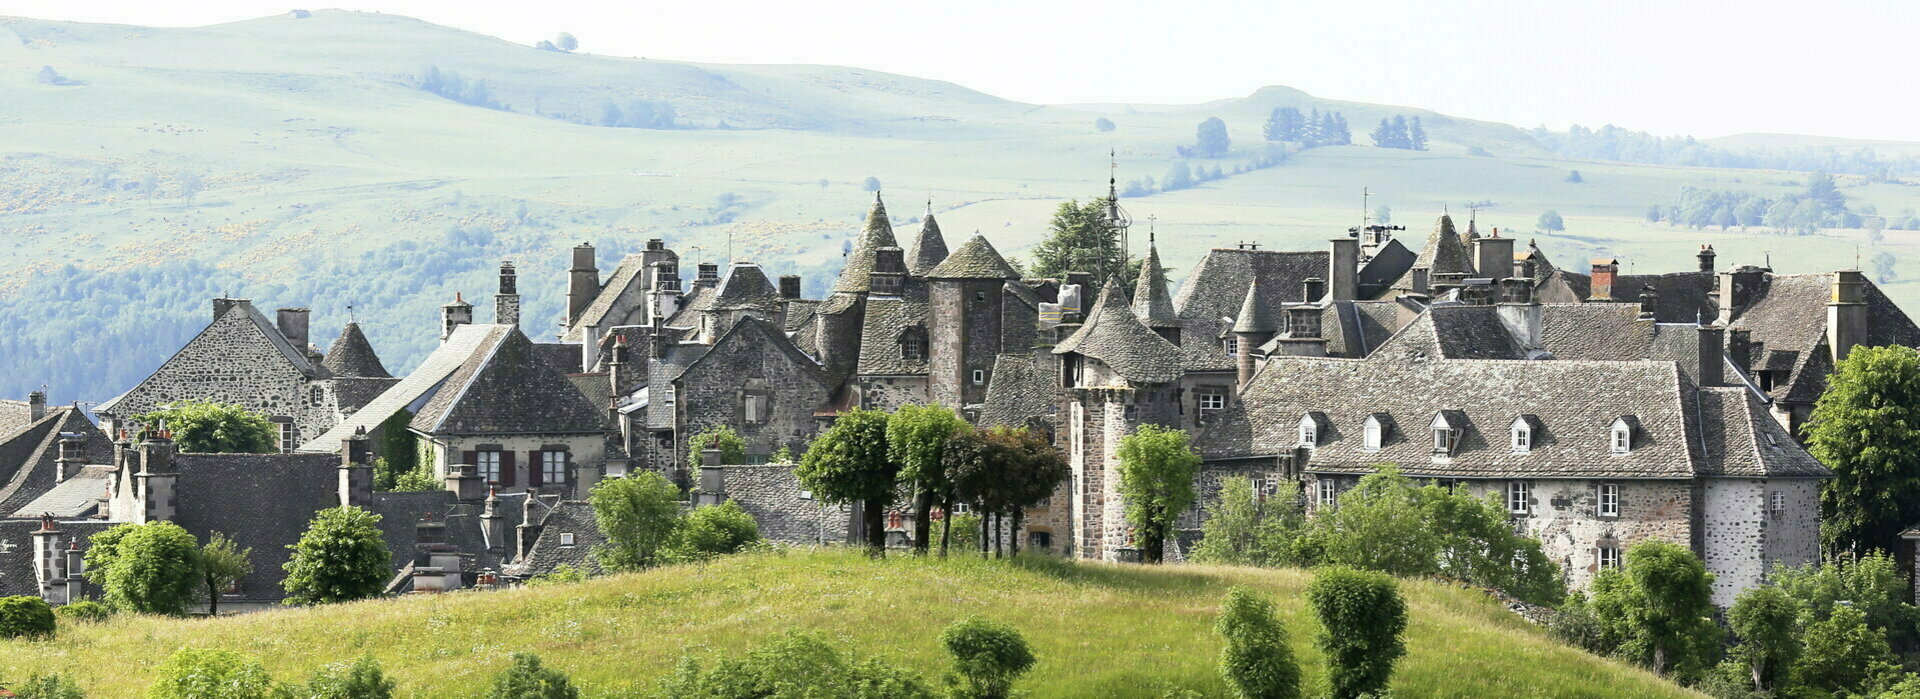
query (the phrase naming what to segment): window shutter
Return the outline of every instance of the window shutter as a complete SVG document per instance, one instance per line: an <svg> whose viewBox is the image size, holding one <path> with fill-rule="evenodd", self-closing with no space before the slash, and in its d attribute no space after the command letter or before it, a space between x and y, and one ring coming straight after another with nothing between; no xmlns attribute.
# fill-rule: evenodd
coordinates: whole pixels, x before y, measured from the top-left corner
<svg viewBox="0 0 1920 699"><path fill-rule="evenodd" d="M476 451L468 450L462 452L463 456L463 463L467 465L473 465L477 466L478 463Z"/></svg>
<svg viewBox="0 0 1920 699"><path fill-rule="evenodd" d="M514 452L508 451L499 452L501 473L500 480L500 485L510 487L516 484L514 460Z"/></svg>
<svg viewBox="0 0 1920 699"><path fill-rule="evenodd" d="M529 452L529 474L528 483L529 487L538 487L544 484L544 459L541 451L535 450Z"/></svg>

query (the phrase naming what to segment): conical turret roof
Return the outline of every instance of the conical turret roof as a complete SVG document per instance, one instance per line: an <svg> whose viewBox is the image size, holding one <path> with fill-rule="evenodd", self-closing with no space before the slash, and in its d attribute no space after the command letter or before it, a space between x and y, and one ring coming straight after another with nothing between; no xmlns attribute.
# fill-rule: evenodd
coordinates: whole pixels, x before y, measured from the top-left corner
<svg viewBox="0 0 1920 699"><path fill-rule="evenodd" d="M1181 350L1142 323L1130 308L1127 297L1116 281L1109 278L1085 324L1052 351L1056 354L1076 353L1102 361L1123 378L1136 383L1165 383L1178 380L1181 375L1183 356Z"/></svg>
<svg viewBox="0 0 1920 699"><path fill-rule="evenodd" d="M391 378L376 354L370 343L356 322L349 322L330 347L320 365L337 377Z"/></svg>
<svg viewBox="0 0 1920 699"><path fill-rule="evenodd" d="M925 276L930 279L1017 279L1019 275L981 234L976 233L938 265L927 272Z"/></svg>
<svg viewBox="0 0 1920 699"><path fill-rule="evenodd" d="M1157 246L1150 244L1148 257L1142 266L1135 288L1135 297L1132 304L1132 311L1150 328L1179 327L1180 322L1167 289L1166 275L1157 252Z"/></svg>
<svg viewBox="0 0 1920 699"><path fill-rule="evenodd" d="M925 216L921 227L910 246L905 252L910 274L914 276L924 276L948 257L949 251L934 215L930 209Z"/></svg>
<svg viewBox="0 0 1920 699"><path fill-rule="evenodd" d="M1250 286L1231 331L1238 333L1277 333L1280 325L1271 308L1260 300L1259 280L1256 276Z"/></svg>
<svg viewBox="0 0 1920 699"><path fill-rule="evenodd" d="M874 202L859 240L847 257L845 266L831 291L861 293L869 291L871 274L874 264L875 251L883 247L898 247L880 192L876 192Z"/></svg>
<svg viewBox="0 0 1920 699"><path fill-rule="evenodd" d="M1429 269L1431 278L1444 274L1474 274L1466 251L1466 247L1458 233L1450 216L1444 215L1437 220L1434 230L1412 267Z"/></svg>

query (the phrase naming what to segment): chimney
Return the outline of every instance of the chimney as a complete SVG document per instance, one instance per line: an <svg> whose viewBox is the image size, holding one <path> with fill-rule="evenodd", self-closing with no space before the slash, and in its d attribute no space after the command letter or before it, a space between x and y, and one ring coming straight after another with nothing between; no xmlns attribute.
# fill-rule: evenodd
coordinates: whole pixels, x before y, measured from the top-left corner
<svg viewBox="0 0 1920 699"><path fill-rule="evenodd" d="M1651 285L1643 285L1638 295L1639 307L1638 319L1645 321L1651 321L1657 319L1658 293Z"/></svg>
<svg viewBox="0 0 1920 699"><path fill-rule="evenodd" d="M1834 273L1831 292L1831 300L1828 304L1827 337L1832 361L1837 363L1847 357L1851 349L1864 341L1869 330L1868 307L1865 301L1864 291L1867 281L1859 270L1842 270Z"/></svg>
<svg viewBox="0 0 1920 699"><path fill-rule="evenodd" d="M712 287L717 285L719 280L719 273L717 263L705 262L697 264L697 275L695 283L696 287Z"/></svg>
<svg viewBox="0 0 1920 699"><path fill-rule="evenodd" d="M1323 357L1327 356L1325 339L1320 336L1320 308L1310 305L1302 304L1289 307L1286 311L1286 332L1272 342L1274 348L1268 356L1292 356Z"/></svg>
<svg viewBox="0 0 1920 699"><path fill-rule="evenodd" d="M538 537L541 526L536 518L536 496L531 492L527 492L522 504L523 510L521 523L516 527L516 540L514 560L522 560L527 556Z"/></svg>
<svg viewBox="0 0 1920 699"><path fill-rule="evenodd" d="M500 500L495 489L490 487L483 506L483 510L479 518L482 524L482 530L486 548L492 552L503 552L506 545L506 537L505 524L503 518L499 511ZM527 496L530 500L533 496L530 491Z"/></svg>
<svg viewBox="0 0 1920 699"><path fill-rule="evenodd" d="M47 398L45 391L41 390L37 390L30 393L28 397L29 417L29 422L38 422L46 416Z"/></svg>
<svg viewBox="0 0 1920 699"><path fill-rule="evenodd" d="M341 462L337 470L337 493L341 507L367 507L371 502L373 495L372 446L364 427L357 427L353 434L341 441Z"/></svg>
<svg viewBox="0 0 1920 699"><path fill-rule="evenodd" d="M1589 301L1614 301L1614 286L1618 269L1618 261L1612 258L1597 258L1592 261L1591 268Z"/></svg>
<svg viewBox="0 0 1920 699"><path fill-rule="evenodd" d="M138 448L141 470L136 476L136 498L142 510L134 515L137 523L172 520L177 510L177 498L175 492L176 473L173 468L173 461L175 445L165 431L141 443Z"/></svg>
<svg viewBox="0 0 1920 699"><path fill-rule="evenodd" d="M1726 353L1728 360L1744 374L1751 372L1752 367L1751 344L1751 331L1744 329L1729 329L1726 333Z"/></svg>
<svg viewBox="0 0 1920 699"><path fill-rule="evenodd" d="M1699 264L1699 271L1709 273L1715 272L1715 260L1716 254L1711 244L1701 245L1701 249L1697 256Z"/></svg>
<svg viewBox="0 0 1920 699"><path fill-rule="evenodd" d="M572 249L572 266L569 272L568 303L567 325L571 326L577 323L582 313L592 302L600 290L599 270L595 266L595 249L590 243L584 242Z"/></svg>
<svg viewBox="0 0 1920 699"><path fill-rule="evenodd" d="M443 343L452 335L458 326L473 323L473 310L472 305L464 301L460 293L456 291L456 300L442 306L442 333L440 338Z"/></svg>
<svg viewBox="0 0 1920 699"><path fill-rule="evenodd" d="M1542 328L1542 307L1533 299L1531 279L1516 277L1501 279L1502 300L1495 309L1503 325L1522 347L1530 350L1541 349L1543 341Z"/></svg>
<svg viewBox="0 0 1920 699"><path fill-rule="evenodd" d="M309 347L309 326L310 310L306 308L279 308L276 314L276 320L280 332L296 351L306 353Z"/></svg>
<svg viewBox="0 0 1920 699"><path fill-rule="evenodd" d="M1344 236L1329 240L1331 248L1328 273L1329 289L1333 301L1355 300L1358 296L1357 275L1358 269L1359 241L1353 236Z"/></svg>
<svg viewBox="0 0 1920 699"><path fill-rule="evenodd" d="M53 604L60 604L70 601L66 598L68 571L65 567L67 559L59 545L60 533L51 514L43 514L39 528L31 533L34 561L34 575L39 598Z"/></svg>
<svg viewBox="0 0 1920 699"><path fill-rule="evenodd" d="M662 359L666 358L670 349L670 339L662 326L655 324L653 333L649 337L651 358Z"/></svg>
<svg viewBox="0 0 1920 699"><path fill-rule="evenodd" d="M903 249L896 246L885 246L875 249L873 267L870 272L870 292L875 295L888 296L897 296L902 292L906 272Z"/></svg>
<svg viewBox="0 0 1920 699"><path fill-rule="evenodd" d="M1498 228L1494 228L1492 236L1476 238L1473 242L1475 268L1480 276L1489 278L1497 284L1513 272L1514 239L1498 237Z"/></svg>
<svg viewBox="0 0 1920 699"><path fill-rule="evenodd" d="M782 275L779 280L779 292L782 298L787 299L800 299L802 294L802 278L798 275Z"/></svg>
<svg viewBox="0 0 1920 699"><path fill-rule="evenodd" d="M247 299L238 299L223 296L212 300L213 321L216 321L224 315L230 309L236 306L246 305L251 302Z"/></svg>
<svg viewBox="0 0 1920 699"><path fill-rule="evenodd" d="M495 324L518 326L520 313L520 297L517 291L517 273L512 261L503 260L500 264L498 292L495 297L496 306Z"/></svg>
<svg viewBox="0 0 1920 699"><path fill-rule="evenodd" d="M468 463L451 463L446 466L445 488L454 493L457 500L466 501L480 500L484 496L484 490L487 486L483 479L477 474L477 465ZM449 455L459 452L450 450Z"/></svg>
<svg viewBox="0 0 1920 699"><path fill-rule="evenodd" d="M658 238L648 239L645 246L645 250L649 252L658 252L666 250L663 239Z"/></svg>
<svg viewBox="0 0 1920 699"><path fill-rule="evenodd" d="M1726 334L1724 328L1716 323L1698 326L1698 374L1695 379L1699 386L1708 387L1725 385L1725 370Z"/></svg>
<svg viewBox="0 0 1920 699"><path fill-rule="evenodd" d="M1723 324L1729 324L1740 316L1751 304L1765 277L1765 270L1751 265L1742 265L1727 272L1720 273L1718 277L1718 292L1720 305L1719 322Z"/></svg>
<svg viewBox="0 0 1920 699"><path fill-rule="evenodd" d="M85 442L83 434L75 433L61 433L59 437L56 478L59 483L76 476L84 463L85 459L83 451Z"/></svg>
<svg viewBox="0 0 1920 699"><path fill-rule="evenodd" d="M625 334L617 334L614 339L614 346L609 350L608 367L608 373L610 390L613 401L610 405L610 409L617 408L618 397L623 393L622 385L626 378L626 369L628 357L628 348Z"/></svg>
<svg viewBox="0 0 1920 699"><path fill-rule="evenodd" d="M1324 280L1318 277L1309 277L1302 282L1304 302L1309 304L1318 303L1326 294L1326 285Z"/></svg>

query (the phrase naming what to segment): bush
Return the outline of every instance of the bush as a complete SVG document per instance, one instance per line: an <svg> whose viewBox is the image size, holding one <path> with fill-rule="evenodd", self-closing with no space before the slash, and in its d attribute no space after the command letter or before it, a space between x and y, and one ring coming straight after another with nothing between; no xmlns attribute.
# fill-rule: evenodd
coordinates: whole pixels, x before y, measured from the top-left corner
<svg viewBox="0 0 1920 699"><path fill-rule="evenodd" d="M734 501L730 500L716 506L697 507L683 517L668 546L670 559L683 561L699 560L735 553L760 540L757 522Z"/></svg>
<svg viewBox="0 0 1920 699"><path fill-rule="evenodd" d="M917 675L874 658L856 661L814 635L792 632L773 638L739 658L725 658L707 668L691 656L683 656L675 673L659 682L658 695L680 699L733 699L747 697L845 697L849 699L931 699L934 695Z"/></svg>
<svg viewBox="0 0 1920 699"><path fill-rule="evenodd" d="M641 471L624 477L604 480L592 489L589 499L597 525L608 543L594 552L599 564L606 571L636 570L657 564L671 542L679 521L679 489L657 472Z"/></svg>
<svg viewBox="0 0 1920 699"><path fill-rule="evenodd" d="M334 663L317 670L310 679L306 690L303 694L304 699L387 699L393 695L395 683L385 675L378 662L369 653L350 663Z"/></svg>
<svg viewBox="0 0 1920 699"><path fill-rule="evenodd" d="M1288 645L1284 625L1275 617L1272 603L1248 588L1235 587L1228 594L1214 628L1226 641L1219 659L1219 671L1236 696L1242 699L1297 699L1300 695L1300 672Z"/></svg>
<svg viewBox="0 0 1920 699"><path fill-rule="evenodd" d="M0 597L0 638L41 638L51 636L56 628L55 614L50 606L42 599L36 596Z"/></svg>
<svg viewBox="0 0 1920 699"><path fill-rule="evenodd" d="M535 576L526 581L526 585L530 587L572 583L583 581L587 578L585 572L569 564L562 563L555 566L553 570L547 574Z"/></svg>
<svg viewBox="0 0 1920 699"><path fill-rule="evenodd" d="M292 546L292 556L283 566L287 573L282 585L288 594L287 604L321 604L357 600L379 595L391 574L391 554L378 527L382 517L360 508L342 506L319 511L298 543Z"/></svg>
<svg viewBox="0 0 1920 699"><path fill-rule="evenodd" d="M27 681L12 687L13 696L19 699L85 699L86 695L72 679L64 675L56 673L49 675L34 674Z"/></svg>
<svg viewBox="0 0 1920 699"><path fill-rule="evenodd" d="M945 679L955 699L1001 699L1010 696L1012 684L1034 664L1035 658L1023 637L1011 626L990 620L970 618L952 624L943 631L941 641L953 659L952 669Z"/></svg>
<svg viewBox="0 0 1920 699"><path fill-rule="evenodd" d="M213 696L222 699L268 699L276 695L271 678L256 658L234 651L183 648L174 652L156 669L157 678L147 691L147 699L206 699Z"/></svg>
<svg viewBox="0 0 1920 699"><path fill-rule="evenodd" d="M1329 694L1335 699L1353 699L1367 695L1377 695L1386 690L1395 662L1406 652L1402 635L1407 623L1407 609L1393 578L1379 573L1335 566L1322 569L1307 588L1308 602L1322 625L1314 640L1327 659Z"/></svg>
<svg viewBox="0 0 1920 699"><path fill-rule="evenodd" d="M60 621L68 623L95 623L107 620L112 614L111 609L105 605L91 600L82 600L59 607L54 610L56 616Z"/></svg>
<svg viewBox="0 0 1920 699"><path fill-rule="evenodd" d="M577 699L579 693L564 673L556 669L543 667L538 657L532 653L518 652L511 656L511 665L496 677L492 690L487 696L493 699Z"/></svg>
<svg viewBox="0 0 1920 699"><path fill-rule="evenodd" d="M275 453L279 451L277 430L265 415L235 404L188 401L164 406L160 410L133 417L139 424L165 427L181 452L206 453Z"/></svg>
<svg viewBox="0 0 1920 699"><path fill-rule="evenodd" d="M150 614L182 615L188 604L198 600L202 582L197 538L172 522L150 522L145 524L120 524L96 535L93 540L100 546L103 536L107 547L97 558L90 549L85 564L89 578L99 571L107 604L115 609Z"/></svg>
<svg viewBox="0 0 1920 699"><path fill-rule="evenodd" d="M696 471L703 465L702 452L707 449L716 449L720 451L721 465L737 465L745 462L747 443L732 429L724 425L712 428L695 435L689 442L688 467Z"/></svg>
<svg viewBox="0 0 1920 699"><path fill-rule="evenodd" d="M1827 619L1813 623L1804 629L1805 646L1795 676L1802 686L1842 695L1871 693L1888 679L1899 676L1899 669L1883 632L1868 626L1864 613L1851 607L1841 606L1835 608Z"/></svg>

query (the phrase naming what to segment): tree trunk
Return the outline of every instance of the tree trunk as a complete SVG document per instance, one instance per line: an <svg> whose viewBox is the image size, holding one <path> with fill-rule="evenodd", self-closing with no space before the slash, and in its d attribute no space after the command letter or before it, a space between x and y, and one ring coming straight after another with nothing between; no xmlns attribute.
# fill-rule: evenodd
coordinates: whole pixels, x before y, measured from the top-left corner
<svg viewBox="0 0 1920 699"><path fill-rule="evenodd" d="M1667 674L1667 649L1663 646L1657 645L1654 647L1653 668L1656 674L1663 676Z"/></svg>
<svg viewBox="0 0 1920 699"><path fill-rule="evenodd" d="M869 501L864 513L864 517L868 543L869 555L876 557L884 557L886 536L885 525L885 514L883 506L875 501Z"/></svg>
<svg viewBox="0 0 1920 699"><path fill-rule="evenodd" d="M1003 542L1005 518L1003 514L995 513L994 518L993 534L994 540L994 553L996 558L1005 558Z"/></svg>
<svg viewBox="0 0 1920 699"><path fill-rule="evenodd" d="M931 492L923 488L916 494L915 503L915 519L913 535L915 554L924 556L928 553L930 546L929 535L931 526L929 521L933 498Z"/></svg>
<svg viewBox="0 0 1920 699"><path fill-rule="evenodd" d="M981 524L980 539L980 552L983 559L988 557L990 552L990 525L991 517L983 511L979 516Z"/></svg>
<svg viewBox="0 0 1920 699"><path fill-rule="evenodd" d="M1013 515L1013 523L1010 535L1010 547L1012 556L1017 557L1020 549L1021 539L1021 529L1024 517L1024 508L1015 508Z"/></svg>
<svg viewBox="0 0 1920 699"><path fill-rule="evenodd" d="M209 617L217 617L217 609L220 596L220 591L216 588L215 581L208 579L207 584L209 592Z"/></svg>
<svg viewBox="0 0 1920 699"><path fill-rule="evenodd" d="M1768 688L1764 686L1763 678L1764 672L1764 660L1753 664L1750 672L1755 691L1764 691Z"/></svg>
<svg viewBox="0 0 1920 699"><path fill-rule="evenodd" d="M943 516L942 521L942 536L939 554L944 559L948 553L948 546L951 540L951 528L953 516L953 501L949 498L942 501Z"/></svg>

